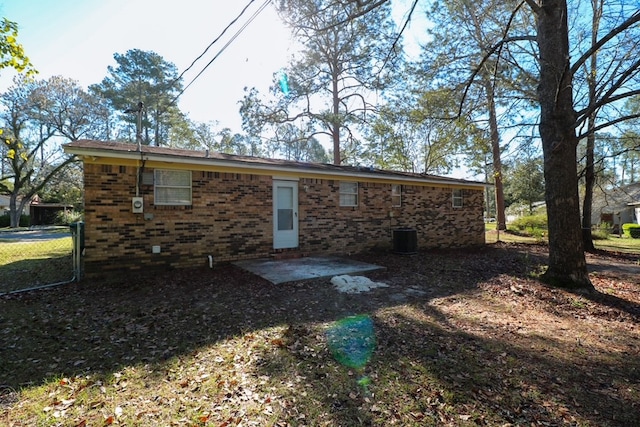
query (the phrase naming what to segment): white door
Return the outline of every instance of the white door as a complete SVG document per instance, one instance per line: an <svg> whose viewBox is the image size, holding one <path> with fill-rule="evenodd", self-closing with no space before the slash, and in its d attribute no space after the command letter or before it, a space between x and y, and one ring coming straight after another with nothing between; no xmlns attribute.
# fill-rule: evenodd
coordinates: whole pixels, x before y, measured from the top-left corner
<svg viewBox="0 0 640 427"><path fill-rule="evenodd" d="M273 186L273 207L274 239L273 241L274 249L293 248L298 247L298 183L294 181L274 181Z"/></svg>

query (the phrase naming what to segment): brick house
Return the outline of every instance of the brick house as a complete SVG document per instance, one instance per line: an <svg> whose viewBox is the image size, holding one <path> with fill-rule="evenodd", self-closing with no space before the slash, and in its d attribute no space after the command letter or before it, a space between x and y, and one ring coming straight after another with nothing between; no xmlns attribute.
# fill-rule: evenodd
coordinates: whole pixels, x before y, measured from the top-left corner
<svg viewBox="0 0 640 427"><path fill-rule="evenodd" d="M65 151L78 156L84 163L85 252L85 274L93 275L99 272L204 266L212 259L216 262L268 257L289 252L293 255L347 254L373 249L391 249L393 230L408 227L416 230L417 244L421 248L475 246L484 244L484 183L428 175L386 171L368 168L306 163L148 146L138 147L134 144L80 140L64 145Z"/></svg>

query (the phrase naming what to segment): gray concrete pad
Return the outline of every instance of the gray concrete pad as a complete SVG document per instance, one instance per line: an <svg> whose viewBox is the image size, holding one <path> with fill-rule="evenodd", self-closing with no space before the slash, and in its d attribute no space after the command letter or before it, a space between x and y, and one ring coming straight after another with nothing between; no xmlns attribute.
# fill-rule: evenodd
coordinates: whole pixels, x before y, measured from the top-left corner
<svg viewBox="0 0 640 427"><path fill-rule="evenodd" d="M384 267L357 261L336 257L314 257L316 256L291 259L283 259L279 260L267 259L245 260L232 263L237 266L261 277L275 284L289 282L331 277L338 275L349 274L359 274L384 269Z"/></svg>

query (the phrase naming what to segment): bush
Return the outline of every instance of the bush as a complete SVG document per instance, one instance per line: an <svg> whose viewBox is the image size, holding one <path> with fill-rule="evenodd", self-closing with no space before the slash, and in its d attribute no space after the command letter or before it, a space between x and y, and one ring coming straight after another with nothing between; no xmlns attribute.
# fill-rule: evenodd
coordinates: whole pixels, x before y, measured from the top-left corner
<svg viewBox="0 0 640 427"><path fill-rule="evenodd" d="M5 228L10 226L10 219L9 214L5 214L1 216L0 217L0 228ZM19 225L21 227L26 227L30 226L30 219L29 215L22 215L20 216Z"/></svg>
<svg viewBox="0 0 640 427"><path fill-rule="evenodd" d="M78 222L83 220L83 216L82 212L72 211L67 211L63 210L57 212L55 216L55 225L67 225Z"/></svg>
<svg viewBox="0 0 640 427"><path fill-rule="evenodd" d="M546 230L548 225L547 220L547 215L540 215L525 216L517 219L509 224L510 226L515 228L519 231L524 231L526 230L532 232L535 230Z"/></svg>
<svg viewBox="0 0 640 427"><path fill-rule="evenodd" d="M640 238L640 224L628 223L626 223L622 225L622 229L624 234L625 235L632 238Z"/></svg>
<svg viewBox="0 0 640 427"><path fill-rule="evenodd" d="M612 231L612 226L610 223L605 222L601 223L600 223L596 229L592 230L592 239L597 240L604 240L608 239Z"/></svg>

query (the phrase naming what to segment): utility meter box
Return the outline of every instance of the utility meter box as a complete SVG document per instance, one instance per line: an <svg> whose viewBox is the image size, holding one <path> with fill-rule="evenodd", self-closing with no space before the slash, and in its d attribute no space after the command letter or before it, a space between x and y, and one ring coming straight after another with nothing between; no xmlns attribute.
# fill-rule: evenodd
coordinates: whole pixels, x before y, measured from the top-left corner
<svg viewBox="0 0 640 427"><path fill-rule="evenodd" d="M143 197L133 197L132 200L132 212L135 213L143 213L144 211L143 207L144 205L143 201Z"/></svg>

